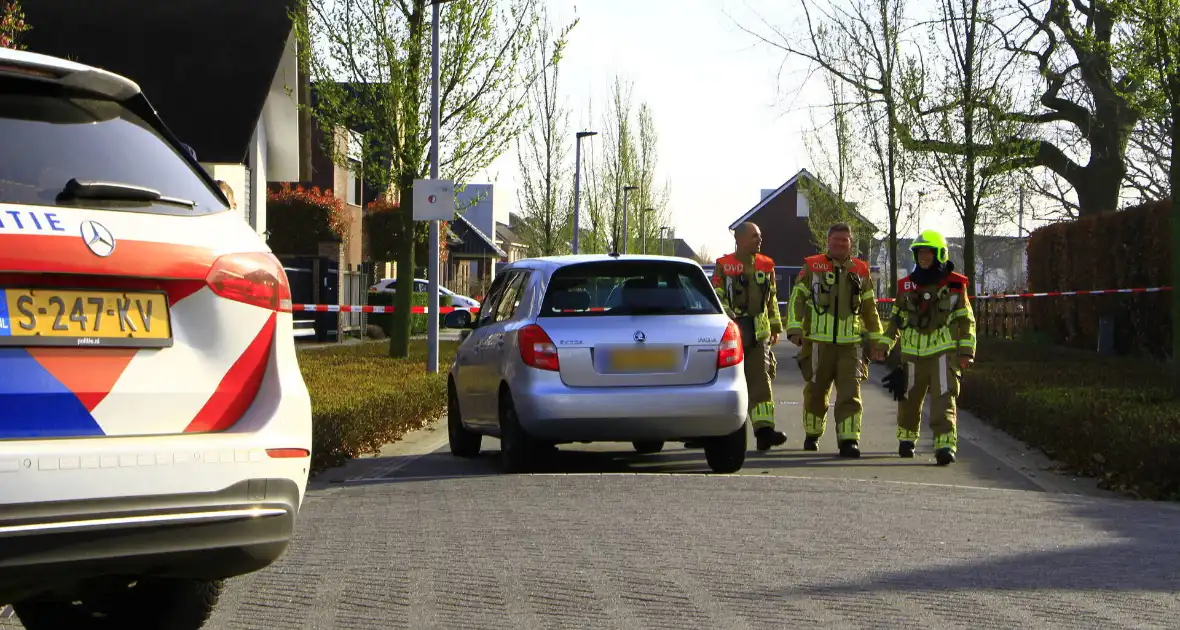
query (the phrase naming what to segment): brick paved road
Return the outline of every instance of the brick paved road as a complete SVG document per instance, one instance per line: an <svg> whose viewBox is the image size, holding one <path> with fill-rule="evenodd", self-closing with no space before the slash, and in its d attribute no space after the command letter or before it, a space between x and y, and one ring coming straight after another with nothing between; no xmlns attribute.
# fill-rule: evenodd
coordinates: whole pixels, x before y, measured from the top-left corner
<svg viewBox="0 0 1180 630"><path fill-rule="evenodd" d="M473 627L489 628L634 627L1031 627L1044 628L1177 627L1180 547L1175 538L1180 512L1173 506L1031 492L826 479L649 475L577 475L429 477L427 461L409 466L389 481L321 491L308 502L297 540L286 559L270 570L236 581L210 628L326 628Z"/></svg>
<svg viewBox="0 0 1180 630"><path fill-rule="evenodd" d="M1176 628L1180 617L1180 541L1180 506L1045 492L1035 469L1018 472L1011 463L1016 457L982 435L964 441L962 465L943 469L929 465L929 455L909 463L895 458L888 399L872 385L867 389L866 458L853 462L832 458L833 437L820 453L800 453L797 412L785 419L792 439L786 450L752 456L742 476L625 473L707 471L700 452L675 448L654 457L629 454L624 445L596 445L561 454L555 474L506 477L497 472L494 440L487 440L484 458L458 461L442 451L414 459L372 460L351 476L377 479L333 484L327 474L309 494L292 548L282 561L266 571L234 580L208 629L461 627L498 628L781 628L785 627ZM797 374L787 361L776 392L780 400L798 401Z"/></svg>

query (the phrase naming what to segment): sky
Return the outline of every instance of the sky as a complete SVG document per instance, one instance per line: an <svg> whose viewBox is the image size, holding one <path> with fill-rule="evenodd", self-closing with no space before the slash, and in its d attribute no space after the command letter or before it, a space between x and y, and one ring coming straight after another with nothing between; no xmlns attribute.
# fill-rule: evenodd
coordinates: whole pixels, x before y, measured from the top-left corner
<svg viewBox="0 0 1180 630"><path fill-rule="evenodd" d="M739 24L764 33L758 16L787 29L800 17L799 0L547 0L555 23L566 24L576 15L581 20L571 33L560 78L571 115L571 135L578 130L603 131L601 119L587 120L586 103L592 98L596 112L601 112L616 74L633 83L633 104L649 103L659 137L656 180L670 183L669 209L677 235L699 252L702 244L714 258L732 250L733 240L727 226L759 201L761 189L776 189L802 168L817 170L804 145L804 134L814 125L807 107L822 106L828 97L819 75L804 84L808 66L742 31ZM506 153L490 166L475 183L493 183L496 219L504 222L517 206L516 183L518 168L515 152ZM922 228L942 229L949 236L963 233L953 210L937 211L923 204ZM873 203L852 198L867 205L869 218L886 225ZM816 120L825 120L825 110L815 111Z"/></svg>

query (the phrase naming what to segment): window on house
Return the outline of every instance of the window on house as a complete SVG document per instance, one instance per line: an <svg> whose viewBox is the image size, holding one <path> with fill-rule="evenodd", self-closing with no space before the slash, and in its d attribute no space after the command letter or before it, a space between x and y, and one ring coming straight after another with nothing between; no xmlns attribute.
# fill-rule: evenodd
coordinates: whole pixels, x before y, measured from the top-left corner
<svg viewBox="0 0 1180 630"><path fill-rule="evenodd" d="M349 160L347 183L347 194L346 203L359 206L362 205L362 181L361 164L359 161Z"/></svg>

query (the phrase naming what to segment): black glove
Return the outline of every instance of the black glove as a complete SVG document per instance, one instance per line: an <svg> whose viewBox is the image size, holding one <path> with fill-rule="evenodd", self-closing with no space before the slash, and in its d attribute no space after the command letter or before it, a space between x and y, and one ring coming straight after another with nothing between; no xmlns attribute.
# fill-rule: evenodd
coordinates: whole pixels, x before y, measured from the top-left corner
<svg viewBox="0 0 1180 630"><path fill-rule="evenodd" d="M906 397L906 376L904 367L897 367L882 379L882 383L888 391L892 392L895 401L903 401Z"/></svg>

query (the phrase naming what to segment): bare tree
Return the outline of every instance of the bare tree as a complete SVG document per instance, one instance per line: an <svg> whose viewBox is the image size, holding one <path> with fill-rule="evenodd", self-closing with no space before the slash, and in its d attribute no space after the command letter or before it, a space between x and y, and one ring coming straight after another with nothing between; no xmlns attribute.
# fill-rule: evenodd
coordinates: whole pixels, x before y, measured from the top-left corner
<svg viewBox="0 0 1180 630"><path fill-rule="evenodd" d="M930 24L930 48L937 50L933 67L923 62L923 55L913 56L907 70L906 99L909 111L899 127L904 137L910 137L915 129L929 141L962 146L963 152L930 152L923 155L927 182L943 190L959 216L964 235L963 270L972 279L976 271L975 234L981 222L990 226L1011 220L1009 197L997 196L1013 178L1009 169L996 167L1013 157L980 148L1002 146L1005 139L1019 132L1019 125L994 113L1010 109L1013 99L1007 87L1011 73L1011 55L996 54L1002 47L1002 34L990 26L993 7L989 0L939 0L938 19Z"/></svg>
<svg viewBox="0 0 1180 630"><path fill-rule="evenodd" d="M622 251L622 240L625 236L622 232L625 187L637 184L632 177L637 170L635 138L632 115L632 84L616 77L612 86L611 103L604 120L604 142L602 146L602 180L613 199L613 204L607 212L611 251Z"/></svg>
<svg viewBox="0 0 1180 630"><path fill-rule="evenodd" d="M607 191L604 170L601 164L601 151L591 137L584 141L582 155L583 162L581 175L580 228L581 232L579 246L580 251L584 253L604 253L608 250L609 242L608 226L609 222L610 200L614 197ZM587 120L594 120L594 111L592 102L587 102Z"/></svg>
<svg viewBox="0 0 1180 630"><path fill-rule="evenodd" d="M650 106L646 103L641 103L637 112L638 130L638 152L634 177L638 189L630 196L630 206L631 218L628 222L628 231L635 235L635 240L639 243L633 251L638 252L659 247L655 242L658 238L659 226L669 224L670 218L667 209L671 184L666 180L661 186L656 183L656 169L658 161L658 136Z"/></svg>
<svg viewBox="0 0 1180 630"><path fill-rule="evenodd" d="M742 29L769 45L812 62L839 79L855 91L864 129L874 156L874 164L888 219L888 251L896 251L898 225L906 183L906 165L903 148L895 132L901 113L901 57L905 34L904 0L853 0L816 11L816 16L806 0L800 0L807 34L800 41L760 18L769 33L764 35L738 25ZM889 292L895 292L898 273L896 257L890 256Z"/></svg>
<svg viewBox="0 0 1180 630"><path fill-rule="evenodd" d="M554 37L547 10L542 12L540 31L533 53L536 63L543 69L538 80L531 89L529 103L530 127L516 142L521 183L517 195L522 220L518 232L534 255L547 256L566 252L572 235L571 228L572 210L571 169L566 163L570 152L569 111L560 104L559 78L560 62L569 30L577 25L577 19Z"/></svg>
<svg viewBox="0 0 1180 630"><path fill-rule="evenodd" d="M1013 0L1021 18L1017 25L1004 29L1004 48L1034 62L1044 85L1035 106L1027 110L1001 109L998 103L977 103L977 107L990 109L999 119L1028 125L1025 131L994 142L967 147L964 143L930 139L918 140L907 145L919 150L998 158L991 170L997 171L1046 167L1073 187L1079 216L1116 210L1126 172L1126 146L1144 111L1129 97L1140 88L1142 82L1116 65L1111 41L1118 21L1107 0ZM1069 155L1068 146L1053 138L1055 130L1064 124L1089 147L1089 160L1084 166ZM992 18L998 29L1000 19ZM1071 133L1062 136L1069 142Z"/></svg>
<svg viewBox="0 0 1180 630"><path fill-rule="evenodd" d="M823 78L830 96L831 119L815 126L804 138L809 160L816 170L815 176L827 186L806 178L800 181L800 188L807 200L809 227L813 244L822 251L826 247L828 228L836 222L854 223L852 210L847 201L850 188L857 180L859 144L855 137L854 117L858 104L852 97L852 89L831 72L823 71ZM823 140L825 135L832 140L831 145Z"/></svg>
<svg viewBox="0 0 1180 630"><path fill-rule="evenodd" d="M1139 203L1167 198L1170 193L1168 166L1172 161L1173 144L1172 140L1174 120L1171 116L1150 116L1143 119L1130 139L1127 164L1128 172L1126 184L1137 191Z"/></svg>
<svg viewBox="0 0 1180 630"><path fill-rule="evenodd" d="M312 114L325 133L328 156L346 155L335 146L336 130L343 127L361 131L365 183L399 201L397 285L411 287L415 271L414 243L425 238L425 227L412 219L412 183L429 172L430 160L431 3L427 0L301 0L292 12L302 63L309 69L317 96ZM528 91L547 63L533 64L529 55L538 23L538 0L455 0L446 4L440 19L439 168L441 177L461 183L504 153L524 127L523 113ZM400 291L396 297L390 355L408 357L412 291Z"/></svg>

